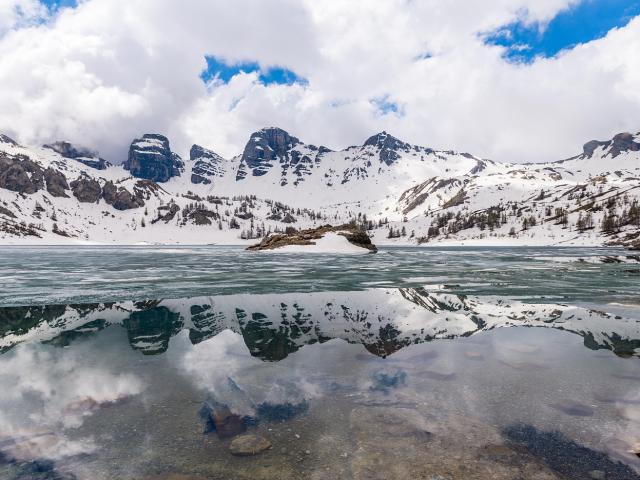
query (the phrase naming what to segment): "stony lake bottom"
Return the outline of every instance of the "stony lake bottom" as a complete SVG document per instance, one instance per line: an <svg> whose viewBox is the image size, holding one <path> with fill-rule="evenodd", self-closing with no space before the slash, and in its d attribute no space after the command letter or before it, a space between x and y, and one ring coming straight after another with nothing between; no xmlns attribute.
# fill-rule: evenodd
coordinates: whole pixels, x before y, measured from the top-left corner
<svg viewBox="0 0 640 480"><path fill-rule="evenodd" d="M0 260L0 479L145 479L168 480L237 479L640 479L640 263L624 250L589 248L383 248L376 255L351 256L249 253L237 247L1 247ZM256 455L237 456L230 445L245 434L262 437L270 447Z"/></svg>

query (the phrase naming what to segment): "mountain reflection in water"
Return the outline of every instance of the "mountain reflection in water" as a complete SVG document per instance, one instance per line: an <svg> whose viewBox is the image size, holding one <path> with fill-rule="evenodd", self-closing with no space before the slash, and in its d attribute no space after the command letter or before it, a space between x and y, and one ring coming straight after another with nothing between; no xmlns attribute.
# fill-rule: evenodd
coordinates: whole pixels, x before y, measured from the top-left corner
<svg viewBox="0 0 640 480"><path fill-rule="evenodd" d="M552 303L526 303L502 298L430 292L423 288L385 289L360 291L229 295L183 299L0 308L0 382L12 388L0 389L0 478L13 480L202 479L351 478L359 480L415 478L470 479L637 479L640 460L633 452L640 446L640 321L633 308L598 308ZM232 457L229 443L243 433L263 435L273 447L255 458Z"/></svg>
<svg viewBox="0 0 640 480"><path fill-rule="evenodd" d="M26 339L66 346L75 339L113 325L120 325L126 329L131 347L149 355L165 352L172 337L184 330L188 330L191 343L196 344L212 337L227 329L241 334L251 354L266 361L279 361L306 345L338 338L354 344L362 344L370 353L384 358L409 345L443 339L466 337L497 328L510 327L540 327L564 330L583 336L585 347L592 349L608 349L621 356L631 356L640 354L640 323L635 319L580 307L557 304L531 304L497 298L434 293L421 288L375 289L365 291L246 295L234 295L171 300L16 307L0 307L0 348L5 350Z"/></svg>

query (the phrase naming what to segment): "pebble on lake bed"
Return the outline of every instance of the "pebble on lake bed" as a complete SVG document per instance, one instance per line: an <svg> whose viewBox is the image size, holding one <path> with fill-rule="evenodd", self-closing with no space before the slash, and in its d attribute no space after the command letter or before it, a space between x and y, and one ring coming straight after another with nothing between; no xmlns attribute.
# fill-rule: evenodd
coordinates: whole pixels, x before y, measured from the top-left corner
<svg viewBox="0 0 640 480"><path fill-rule="evenodd" d="M231 443L229 447L231 454L239 456L253 456L271 448L272 446L271 442L265 438L257 435L242 435L235 438Z"/></svg>
<svg viewBox="0 0 640 480"><path fill-rule="evenodd" d="M594 410L590 406L571 400L562 400L550 405L552 407L568 415L575 416L591 416L594 414Z"/></svg>

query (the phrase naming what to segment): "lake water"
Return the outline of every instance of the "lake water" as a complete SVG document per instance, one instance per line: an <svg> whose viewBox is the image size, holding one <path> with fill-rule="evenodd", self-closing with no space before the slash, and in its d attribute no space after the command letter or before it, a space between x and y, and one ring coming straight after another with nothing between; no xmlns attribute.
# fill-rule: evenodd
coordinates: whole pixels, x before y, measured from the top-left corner
<svg viewBox="0 0 640 480"><path fill-rule="evenodd" d="M283 479L640 479L640 265L623 250L584 248L384 248L376 255L350 256L249 253L234 247L16 247L0 249L0 479L126 480ZM254 456L235 456L229 448L233 441L246 434L264 437L272 447ZM616 256L621 262L601 259Z"/></svg>

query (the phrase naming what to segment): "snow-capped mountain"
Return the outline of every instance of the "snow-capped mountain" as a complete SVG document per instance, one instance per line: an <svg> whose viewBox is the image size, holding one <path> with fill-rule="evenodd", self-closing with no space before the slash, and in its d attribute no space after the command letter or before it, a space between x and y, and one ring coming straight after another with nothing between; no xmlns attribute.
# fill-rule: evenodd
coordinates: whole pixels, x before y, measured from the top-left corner
<svg viewBox="0 0 640 480"><path fill-rule="evenodd" d="M441 151L406 143L383 131L360 144L338 151L305 143L281 129L270 126L252 134L241 155L226 159L205 146L193 145L186 160L171 150L170 140L159 134L146 134L132 142L126 161L114 165L99 157L97 152L61 141L41 147L24 146L0 134L0 243L12 243L242 243L288 227L305 228L330 223L356 222L368 229L376 244L452 243L581 245L628 244L640 240L640 134L623 133L606 142L588 141L580 155L554 162L533 164L501 163L454 151Z"/></svg>
<svg viewBox="0 0 640 480"><path fill-rule="evenodd" d="M7 350L24 341L40 341L62 346L112 325L120 325L127 329L129 342L133 348L147 354L166 352L172 337L186 329L193 344L213 337L228 329L241 335L252 355L268 360L280 360L304 346L337 338L361 345L375 355L386 356L412 344L465 337L500 328L519 327L554 328L580 335L586 347L594 350L605 349L624 356L640 354L640 326L635 319L570 305L505 301L500 298L433 293L421 288L377 289L352 292L323 292L249 295L245 294L170 300L66 305L37 305L21 307L0 307L0 318L12 319L0 333L0 351Z"/></svg>

